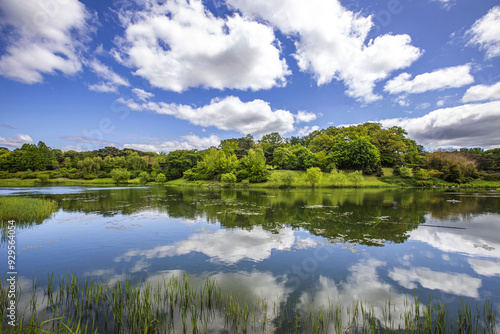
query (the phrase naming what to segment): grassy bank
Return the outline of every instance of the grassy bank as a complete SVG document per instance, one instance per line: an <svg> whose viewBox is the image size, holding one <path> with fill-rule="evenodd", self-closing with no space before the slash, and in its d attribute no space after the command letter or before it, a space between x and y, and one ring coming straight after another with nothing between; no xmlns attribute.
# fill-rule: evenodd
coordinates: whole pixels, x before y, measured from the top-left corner
<svg viewBox="0 0 500 334"><path fill-rule="evenodd" d="M372 188L390 188L413 187L425 188L436 187L481 188L500 188L500 181L492 181L476 180L468 183L462 184L449 183L440 179L433 178L425 180L421 180L412 176L407 177L395 176L392 168L383 168L384 176L378 177L374 175L366 176L364 174L361 182L352 182L348 177L342 182L334 181L330 173L324 173L320 181L313 186L320 188L357 188L361 187ZM145 185L162 185L219 188L221 187L244 188L281 188L285 187L300 188L311 188L312 185L306 180L306 171L271 170L270 174L281 174L288 173L292 175L294 180L291 184L286 186L278 182L272 182L271 179L266 182L260 183L253 183L241 182L228 185L216 180L209 180L189 181L183 178L169 181L164 183L156 182L148 182ZM116 183L112 178L100 178L88 180L60 178L44 180L36 179L27 179L12 178L8 179L0 179L0 187L54 186L131 186L144 185L138 177L122 183ZM345 171L346 176L354 171Z"/></svg>
<svg viewBox="0 0 500 334"><path fill-rule="evenodd" d="M409 333L441 333L448 332L467 333L474 332L495 333L496 315L494 306L487 301L483 307L472 307L462 300L456 315L449 314L446 305L431 299L428 304L421 303L418 295L401 305L396 305L388 299L383 310L375 310L365 302L357 302L347 305L340 304L316 306L304 303L272 301L260 296L242 296L221 288L215 280L208 278L203 282L193 283L189 275L165 277L159 277L156 283L121 281L102 284L94 280L86 280L70 274L56 282L50 275L48 285L43 288L34 283L30 293L23 293L18 287L16 300L26 305L23 310L20 306L15 328L8 324L8 286L0 286L1 320L0 327L4 333L203 333L225 331L236 333L258 332L269 333L277 331L288 333L343 333L348 332L371 333L394 331Z"/></svg>
<svg viewBox="0 0 500 334"><path fill-rule="evenodd" d="M324 173L320 181L314 185L317 188L404 188L408 187L427 188L436 187L483 188L500 188L500 182L496 181L490 181L478 180L468 183L459 185L434 178L426 180L421 180L414 177L404 177L392 175L392 168L384 168L384 176L380 177L372 175L368 176L364 175L362 182L354 182L347 177L343 181L339 182L338 178L333 177L328 173ZM299 171L272 170L270 175L287 173L292 174L294 180L290 185L286 186L282 183L269 181L261 183L249 183L241 182L233 184L223 184L222 182L214 180L207 180L189 181L183 178L166 182L165 185L178 186L201 187L218 188L222 187L241 188L281 188L285 187L296 188L311 188L312 186L306 179L306 171ZM346 171L346 175L353 172Z"/></svg>

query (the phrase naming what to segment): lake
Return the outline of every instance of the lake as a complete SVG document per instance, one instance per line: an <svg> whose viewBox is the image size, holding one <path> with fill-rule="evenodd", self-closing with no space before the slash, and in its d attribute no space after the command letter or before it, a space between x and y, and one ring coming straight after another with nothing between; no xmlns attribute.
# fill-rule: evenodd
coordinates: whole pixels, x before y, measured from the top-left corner
<svg viewBox="0 0 500 334"><path fill-rule="evenodd" d="M61 209L43 223L17 227L17 263L18 279L23 290L29 291L33 278L40 281L40 286L46 285L50 274L57 278L72 271L82 277L95 279L106 285L111 285L122 279L157 284L162 278L190 274L193 282L202 282L208 277L214 278L222 288L240 295L263 297L277 305L295 305L300 309L319 308L323 305L336 304L348 305L360 300L372 306L374 317L383 322L386 303L389 299L395 315L403 312L416 293L425 304L432 298L444 303L451 313L456 312L463 298L473 305L483 306L485 299L500 306L500 192L488 190L461 191L400 189L331 189L245 190L160 187L113 188L57 187L1 188L0 196L11 195L49 198L57 201ZM284 330L270 318L268 331L277 332ZM7 246L4 241L0 245L5 255Z"/></svg>

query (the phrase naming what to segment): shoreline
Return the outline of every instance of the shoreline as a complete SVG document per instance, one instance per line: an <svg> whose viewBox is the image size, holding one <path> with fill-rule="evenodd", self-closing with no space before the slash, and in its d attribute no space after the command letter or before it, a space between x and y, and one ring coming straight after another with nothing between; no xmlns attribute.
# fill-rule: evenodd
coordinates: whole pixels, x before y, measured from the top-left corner
<svg viewBox="0 0 500 334"><path fill-rule="evenodd" d="M461 184L455 184L451 183L428 186L417 186L409 184L397 184L384 182L380 180L376 182L370 181L365 184L360 186L350 185L337 186L328 182L321 183L314 186L300 182L287 186L273 184L269 182L259 183L245 183L223 184L222 182L213 180L188 181L184 179L179 179L168 181L163 183L152 181L154 182L141 183L138 178L123 182L117 183L109 179L97 179L91 180L73 179L58 179L50 180L42 184L39 179L0 179L0 188L9 187L35 187L58 186L94 186L117 187L154 186L167 186L182 187L201 188L240 189L311 189L315 188L324 189L359 189L363 188L372 189L451 189L500 189L500 181L489 181L477 180L471 183ZM415 182L415 179L407 179L411 182Z"/></svg>

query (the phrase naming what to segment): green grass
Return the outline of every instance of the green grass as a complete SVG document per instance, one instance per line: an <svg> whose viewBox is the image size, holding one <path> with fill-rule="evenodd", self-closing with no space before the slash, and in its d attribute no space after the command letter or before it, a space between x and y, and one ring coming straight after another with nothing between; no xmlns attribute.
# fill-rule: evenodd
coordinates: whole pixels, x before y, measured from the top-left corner
<svg viewBox="0 0 500 334"><path fill-rule="evenodd" d="M166 185L177 186L206 187L213 187L211 188L224 187L221 182L213 180L191 181L182 178L175 180L169 181L165 183ZM296 188L311 188L311 184L306 181L306 171L271 170L270 173L287 173L285 172L293 173L295 181L290 186ZM377 176L364 176L364 182L361 187L394 187L396 186L382 181ZM237 188L277 188L283 185L273 183L269 181L261 183L254 183L244 184L240 182L233 185L230 187ZM317 188L328 188L335 187L333 183L331 182L329 173L324 173L319 183L314 185ZM357 187L353 182L348 182L342 186L348 188Z"/></svg>
<svg viewBox="0 0 500 334"><path fill-rule="evenodd" d="M34 282L30 293L22 292L18 286L16 300L27 300L27 308L18 310L18 320L15 327L7 325L8 286L0 284L0 328L4 333L205 333L223 330L233 333L258 332L269 333L279 328L286 333L306 332L311 333L375 333L393 331L408 333L442 333L446 332L469 333L476 332L495 333L496 316L495 307L487 301L482 308L473 307L462 299L456 317L449 313L444 303L430 299L428 304L421 303L418 295L404 302L403 311L396 312L396 305L388 299L382 311L384 318L376 318L374 309L365 302L355 302L349 305L331 304L315 307L311 303L298 305L299 301L286 303L257 296L243 296L228 290L223 290L214 279L208 278L202 283L193 283L189 275L162 277L154 284L144 282L118 281L102 284L94 280L85 280L71 273L55 282L52 275L48 277L48 286L42 287Z"/></svg>
<svg viewBox="0 0 500 334"><path fill-rule="evenodd" d="M490 181L478 180L474 180L474 181L464 184L460 185L460 187L467 188L500 188L500 181Z"/></svg>
<svg viewBox="0 0 500 334"><path fill-rule="evenodd" d="M38 198L30 198L14 196L2 197L0 199L0 220L5 221L12 220L23 223L40 222L50 217L58 208L57 204L54 200Z"/></svg>

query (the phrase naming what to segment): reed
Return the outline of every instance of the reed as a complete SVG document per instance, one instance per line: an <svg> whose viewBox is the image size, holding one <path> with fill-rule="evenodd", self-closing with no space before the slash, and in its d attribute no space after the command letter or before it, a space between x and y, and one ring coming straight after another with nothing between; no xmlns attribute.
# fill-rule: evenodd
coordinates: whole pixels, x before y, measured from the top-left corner
<svg viewBox="0 0 500 334"><path fill-rule="evenodd" d="M32 198L13 196L0 196L0 220L5 221L14 220L18 223L40 223L51 216L58 208L57 204L54 200L41 198Z"/></svg>
<svg viewBox="0 0 500 334"><path fill-rule="evenodd" d="M465 333L495 333L496 314L494 306L487 300L481 308L471 306L468 301L462 299L455 317L447 311L446 305L430 299L428 304L422 304L417 294L410 300L405 301L404 313L399 314L390 299L386 302L381 318L377 318L373 309L369 304L360 301L347 305L329 303L320 308L299 306L297 302L284 303L277 298L271 302L264 298L256 296L243 296L230 291L224 292L213 279L208 278L200 285L193 284L189 275L178 277L164 278L154 285L147 282L115 281L112 286L93 280L84 279L73 273L57 279L49 274L47 286L42 287L34 280L30 293L19 291L17 297L28 301L15 327L9 326L6 321L7 287L0 284L0 328L2 333L192 333L205 333L223 330L240 333L254 332L315 333L368 333L391 332L416 333L446 333L450 332Z"/></svg>

